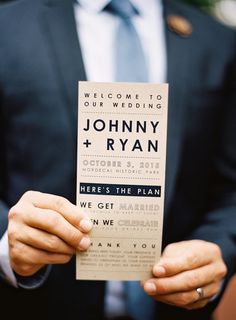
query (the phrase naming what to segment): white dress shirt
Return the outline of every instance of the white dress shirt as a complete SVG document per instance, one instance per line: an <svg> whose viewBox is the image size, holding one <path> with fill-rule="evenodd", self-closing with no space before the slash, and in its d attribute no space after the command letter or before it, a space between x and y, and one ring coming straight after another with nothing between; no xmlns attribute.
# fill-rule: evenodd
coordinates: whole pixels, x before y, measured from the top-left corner
<svg viewBox="0 0 236 320"><path fill-rule="evenodd" d="M109 2L109 0L79 0L80 5L75 6L75 14L78 34L80 42L87 78L90 81L105 82L114 81L115 62L114 61L115 39L116 29L119 22L119 18L107 12L102 10ZM130 0L138 10L140 14L133 17L133 21L141 41L146 58L149 74L149 82L163 83L166 79L166 52L164 28L163 16L161 0Z"/></svg>
<svg viewBox="0 0 236 320"><path fill-rule="evenodd" d="M75 4L74 9L78 36L80 43L87 79L88 81L105 82L114 81L115 62L114 57L116 28L118 28L119 18L112 14L102 10L109 2L109 0L79 0L79 4ZM144 52L147 63L150 82L163 83L166 79L166 50L162 4L161 0L130 0L139 11L139 15L134 16L132 20L139 36ZM107 287L106 304L106 309L109 314L115 315L124 311L124 305L122 302L122 286L120 282L109 282ZM7 234L5 234L0 242L0 266L8 281L13 285L17 287L17 282L9 263Z"/></svg>

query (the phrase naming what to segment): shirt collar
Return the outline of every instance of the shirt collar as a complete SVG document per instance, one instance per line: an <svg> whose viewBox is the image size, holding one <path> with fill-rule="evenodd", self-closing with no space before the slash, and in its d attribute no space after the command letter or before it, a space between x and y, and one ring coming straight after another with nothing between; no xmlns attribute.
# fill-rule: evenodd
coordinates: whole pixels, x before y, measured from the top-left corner
<svg viewBox="0 0 236 320"><path fill-rule="evenodd" d="M84 8L89 11L96 13L101 12L105 7L111 0L77 0L78 3ZM156 2L156 5L160 7L161 7L162 1L160 0L145 0L147 1L141 0L130 0L131 2L137 9L141 15L146 13L149 9L150 11L149 4L153 4L153 2Z"/></svg>
<svg viewBox="0 0 236 320"><path fill-rule="evenodd" d="M137 9L141 16L149 16L150 14L150 10L151 10L155 9L160 10L162 9L162 0L130 0L132 3Z"/></svg>
<svg viewBox="0 0 236 320"><path fill-rule="evenodd" d="M85 9L92 12L97 13L103 10L105 7L110 1L111 0L77 0L78 3Z"/></svg>

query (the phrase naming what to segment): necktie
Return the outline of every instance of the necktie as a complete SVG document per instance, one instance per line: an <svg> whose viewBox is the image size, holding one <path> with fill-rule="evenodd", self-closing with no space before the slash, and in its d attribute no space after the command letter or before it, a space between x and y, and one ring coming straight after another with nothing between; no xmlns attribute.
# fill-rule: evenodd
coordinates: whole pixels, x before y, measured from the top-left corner
<svg viewBox="0 0 236 320"><path fill-rule="evenodd" d="M124 283L125 294L126 300L126 306L128 314L134 319L137 320L151 320L155 319L155 303L153 299L145 293L143 289L140 287L140 283L136 281L129 281Z"/></svg>
<svg viewBox="0 0 236 320"><path fill-rule="evenodd" d="M148 71L143 50L139 37L135 28L132 22L132 19L138 12L130 2L129 0L112 0L108 5L106 9L120 18L119 24L116 35L115 48L115 58L116 70L115 77L116 81L131 82L148 82Z"/></svg>
<svg viewBox="0 0 236 320"><path fill-rule="evenodd" d="M136 30L131 19L139 13L136 8L131 4L129 0L112 0L105 9L118 16L120 20L119 23L116 36L115 59L116 70L115 77L116 81L131 82L148 82L148 70L142 46ZM154 312L155 308L153 299L146 295L142 288L140 286L139 282L133 281L124 282L124 286L127 310L130 316L131 316L136 320L150 320L154 318Z"/></svg>

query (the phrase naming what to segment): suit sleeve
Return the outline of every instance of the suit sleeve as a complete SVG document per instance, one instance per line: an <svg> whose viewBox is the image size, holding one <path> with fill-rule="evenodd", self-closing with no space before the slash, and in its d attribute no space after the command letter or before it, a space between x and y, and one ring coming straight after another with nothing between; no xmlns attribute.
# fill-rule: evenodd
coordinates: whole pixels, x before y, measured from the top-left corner
<svg viewBox="0 0 236 320"><path fill-rule="evenodd" d="M9 209L7 205L4 201L4 189L6 188L5 181L5 175L6 169L5 165L6 153L5 147L4 130L4 118L2 112L2 108L1 108L3 97L2 99L1 89L0 87L0 239L1 239L7 228L8 220L8 211Z"/></svg>
<svg viewBox="0 0 236 320"><path fill-rule="evenodd" d="M232 50L232 62L229 64L228 69L230 76L228 79L225 91L225 104L221 106L224 110L224 118L221 119L221 127L220 138L217 147L214 165L214 174L212 179L211 190L209 190L210 198L210 206L208 211L205 215L201 225L191 234L189 238L201 239L213 242L218 244L222 250L223 257L228 269L228 278L235 272L236 264L236 36Z"/></svg>
<svg viewBox="0 0 236 320"><path fill-rule="evenodd" d="M10 268L6 274L6 267L9 263L8 250L6 246L5 240L7 236L6 232L8 223L8 214L9 208L3 199L4 199L4 191L6 187L5 180L5 175L6 169L5 165L6 153L5 149L4 128L4 118L2 112L2 96L0 90L0 277L6 281L12 282L9 280L13 274ZM8 278L9 276L10 274L10 278Z"/></svg>
<svg viewBox="0 0 236 320"><path fill-rule="evenodd" d="M2 238L2 235L3 237L5 230L6 232L8 221L8 212L9 208L7 206L4 202L5 201L0 200L0 238Z"/></svg>

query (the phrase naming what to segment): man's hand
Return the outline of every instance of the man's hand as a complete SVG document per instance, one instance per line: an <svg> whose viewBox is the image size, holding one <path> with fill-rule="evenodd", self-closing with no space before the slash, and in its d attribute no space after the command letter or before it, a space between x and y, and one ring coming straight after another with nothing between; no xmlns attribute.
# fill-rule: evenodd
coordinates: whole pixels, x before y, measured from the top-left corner
<svg viewBox="0 0 236 320"><path fill-rule="evenodd" d="M11 264L14 271L22 276L29 276L35 273L46 264L63 264L69 261L76 250L86 250L90 245L90 239L86 234L92 229L92 223L86 216L81 213L79 208L71 203L63 197L38 192L28 191L22 197L16 205L10 209L9 214L8 236L9 240L9 255Z"/></svg>
<svg viewBox="0 0 236 320"><path fill-rule="evenodd" d="M171 244L166 247L159 262L154 266L153 271L154 278L153 278L141 283L145 291L156 300L172 305L188 309L197 309L205 306L211 298L218 293L221 287L222 281L227 271L226 267L221 255L221 250L216 244L199 240L190 240ZM200 300L199 293L195 290L198 288L202 288L205 296Z"/></svg>

